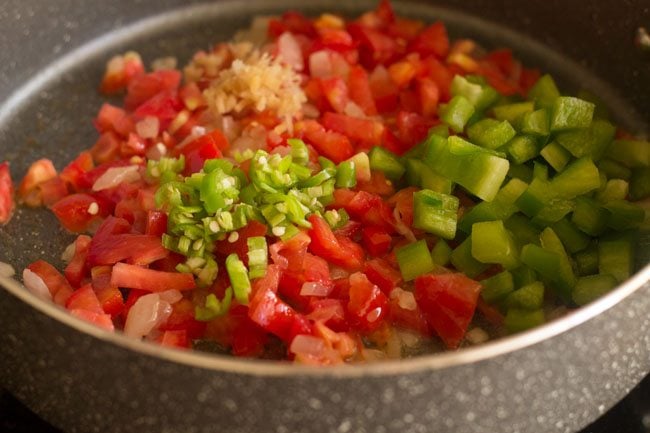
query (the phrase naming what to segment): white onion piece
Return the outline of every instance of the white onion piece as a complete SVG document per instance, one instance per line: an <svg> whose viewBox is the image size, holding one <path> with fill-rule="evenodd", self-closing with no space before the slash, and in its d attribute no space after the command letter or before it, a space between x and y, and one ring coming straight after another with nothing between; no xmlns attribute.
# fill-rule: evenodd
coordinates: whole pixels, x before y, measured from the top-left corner
<svg viewBox="0 0 650 433"><path fill-rule="evenodd" d="M171 290L164 291L159 293L160 299L167 302L171 304L174 304L182 299L183 297L182 293L180 291L173 289L169 289Z"/></svg>
<svg viewBox="0 0 650 433"><path fill-rule="evenodd" d="M331 290L331 286L324 284L320 282L305 282L302 286L300 293L300 295L305 296L314 296L323 297L328 296Z"/></svg>
<svg viewBox="0 0 650 433"><path fill-rule="evenodd" d="M291 154L291 148L288 146L277 146L269 153L273 154L277 154L283 157L284 157Z"/></svg>
<svg viewBox="0 0 650 433"><path fill-rule="evenodd" d="M135 338L142 338L166 321L172 312L172 308L169 302L162 300L158 293L152 293L143 296L138 299L131 308L127 317L124 328L124 332L127 336Z"/></svg>
<svg viewBox="0 0 650 433"><path fill-rule="evenodd" d="M23 282L26 288L33 294L42 299L52 301L52 296L48 288L44 282L42 278L35 273L28 269L24 269L23 274Z"/></svg>
<svg viewBox="0 0 650 433"><path fill-rule="evenodd" d="M15 274L15 269L10 264L3 262L0 261L0 276L10 278L8 277L13 277Z"/></svg>
<svg viewBox="0 0 650 433"><path fill-rule="evenodd" d="M221 119L221 129L226 138L231 142L237 138L240 133L240 129L238 123L234 120L232 116L222 116Z"/></svg>
<svg viewBox="0 0 650 433"><path fill-rule="evenodd" d="M253 153L254 152L265 147L267 135L266 129L260 125L253 126L251 125L243 132L241 136L234 140L231 144L230 151L232 155L236 152L243 152L250 149Z"/></svg>
<svg viewBox="0 0 650 433"><path fill-rule="evenodd" d="M402 289L398 287L391 292L390 297L397 300L399 306L403 309L411 311L415 310L417 308L417 304L413 293Z"/></svg>
<svg viewBox="0 0 650 433"><path fill-rule="evenodd" d="M71 261L74 256L76 250L75 241L74 241L68 245L63 252L61 256L62 260L67 263Z"/></svg>
<svg viewBox="0 0 650 433"><path fill-rule="evenodd" d="M360 118L364 118L367 116L366 115L362 109L356 103L349 101L346 105L344 109L344 114L348 115L348 116Z"/></svg>
<svg viewBox="0 0 650 433"><path fill-rule="evenodd" d="M137 122L135 126L137 134L144 139L150 139L154 138L158 136L160 123L158 118L153 116L148 116L138 122Z"/></svg>
<svg viewBox="0 0 650 433"><path fill-rule="evenodd" d="M139 167L135 165L129 165L131 166L115 167L110 168L94 182L92 189L94 191L99 191L112 188L122 183L129 183L134 182L140 179Z"/></svg>
<svg viewBox="0 0 650 433"><path fill-rule="evenodd" d="M287 65L291 66L294 70L299 71L303 70L304 62L300 46L296 38L289 32L283 32L277 40L278 50L278 55Z"/></svg>
<svg viewBox="0 0 650 433"><path fill-rule="evenodd" d="M329 53L325 50L321 50L315 52L310 55L309 59L309 63L310 73L312 77L317 78L330 78L333 74L333 68Z"/></svg>
<svg viewBox="0 0 650 433"><path fill-rule="evenodd" d="M402 342L399 336L396 332L391 332L386 342L385 351L388 358L393 359L397 359L401 358L402 352Z"/></svg>
<svg viewBox="0 0 650 433"><path fill-rule="evenodd" d="M465 338L472 344L478 344L483 343L489 340L489 336L487 332L479 327L477 327L470 330L466 333Z"/></svg>
<svg viewBox="0 0 650 433"><path fill-rule="evenodd" d="M290 346L289 351L297 355L305 355L318 356L322 355L325 351L326 347L324 341L320 338L308 335L297 335L293 340Z"/></svg>

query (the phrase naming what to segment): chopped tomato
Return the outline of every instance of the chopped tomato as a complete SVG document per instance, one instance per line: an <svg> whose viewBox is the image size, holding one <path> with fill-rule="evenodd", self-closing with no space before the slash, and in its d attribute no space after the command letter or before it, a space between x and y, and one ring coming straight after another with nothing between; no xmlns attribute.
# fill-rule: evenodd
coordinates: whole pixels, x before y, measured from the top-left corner
<svg viewBox="0 0 650 433"><path fill-rule="evenodd" d="M177 89L181 80L181 75L179 71L167 69L153 72L134 77L129 83L124 103L127 110L133 110L160 92Z"/></svg>
<svg viewBox="0 0 650 433"><path fill-rule="evenodd" d="M225 257L235 252L246 265L248 262L248 246L247 242L249 237L265 236L267 232L267 226L257 221L252 220L245 226L237 231L238 235L237 241L231 242L228 240L217 241L215 244L215 252Z"/></svg>
<svg viewBox="0 0 650 433"><path fill-rule="evenodd" d="M439 22L436 22L423 30L415 39L411 44L409 48L412 51L418 52L422 57L432 54L441 59L445 58L449 51L449 40L446 29L443 23Z"/></svg>
<svg viewBox="0 0 650 433"><path fill-rule="evenodd" d="M309 309L310 313L306 316L315 322L322 322L331 329L338 331L346 331L350 329L346 319L345 307L342 300L338 299L327 298L323 299L312 297L309 302Z"/></svg>
<svg viewBox="0 0 650 433"><path fill-rule="evenodd" d="M347 307L353 326L363 332L370 332L378 328L382 323L388 311L388 299L378 287L369 281L365 274L358 272L350 275L350 298Z"/></svg>
<svg viewBox="0 0 650 433"><path fill-rule="evenodd" d="M324 219L317 215L313 214L308 219L313 227L308 231L312 241L309 246L310 251L334 264L338 265L350 270L357 270L361 268L364 258L363 250L359 245L348 238L340 236L336 237L327 223Z"/></svg>
<svg viewBox="0 0 650 433"><path fill-rule="evenodd" d="M127 115L126 111L122 108L113 105L105 102L101 107L94 121L95 128L101 133L104 133L110 131L116 131L116 127Z"/></svg>
<svg viewBox="0 0 650 433"><path fill-rule="evenodd" d="M401 285L403 281L401 274L398 270L391 266L389 262L381 258L375 258L366 262L364 268L364 273L371 282L376 285L386 294L390 295L393 289Z"/></svg>
<svg viewBox="0 0 650 433"><path fill-rule="evenodd" d="M388 63L400 55L402 51L401 47L394 39L380 31L365 27L357 23L352 23L348 25L347 29L350 34L359 44L359 60L363 66L370 69L378 65Z"/></svg>
<svg viewBox="0 0 650 433"><path fill-rule="evenodd" d="M124 263L116 263L112 270L111 283L116 286L126 288L137 289L152 292L158 292L175 289L180 291L193 289L195 286L194 277L190 274L174 272L166 272L149 269L136 265L132 265Z"/></svg>
<svg viewBox="0 0 650 433"><path fill-rule="evenodd" d="M417 90L420 106L420 113L425 117L431 117L437 113L439 98L440 100L440 91L438 85L430 78L425 77L417 79Z"/></svg>
<svg viewBox="0 0 650 433"><path fill-rule="evenodd" d="M283 14L280 19L274 18L269 21L268 31L270 36L277 37L287 31L296 34L301 34L310 37L314 37L316 34L312 21L299 12L293 11L288 11Z"/></svg>
<svg viewBox="0 0 650 433"><path fill-rule="evenodd" d="M108 213L103 202L90 195L81 193L72 194L56 202L51 209L56 216L63 227L72 232L82 232L87 230Z"/></svg>
<svg viewBox="0 0 650 433"><path fill-rule="evenodd" d="M64 306L73 291L72 288L64 276L53 266L43 260L39 260L27 266L27 268L41 278L47 287L55 303Z"/></svg>
<svg viewBox="0 0 650 433"><path fill-rule="evenodd" d="M93 159L91 153L87 151L84 151L79 154L77 158L66 166L60 173L60 178L70 186L73 190L78 191L82 188L82 180L85 174L94 168Z"/></svg>
<svg viewBox="0 0 650 433"><path fill-rule="evenodd" d="M422 335L428 336L430 333L428 324L420 307L416 305L414 309L409 309L403 308L400 304L399 299L396 297L389 300L389 309L388 318L394 325L414 331Z"/></svg>
<svg viewBox="0 0 650 433"><path fill-rule="evenodd" d="M66 267L64 273L67 280L74 286L80 286L82 280L86 273L86 258L91 241L91 237L84 235L79 235L74 243L75 248L74 255Z"/></svg>
<svg viewBox="0 0 650 433"><path fill-rule="evenodd" d="M337 164L353 156L354 150L348 138L344 135L334 131L328 131L315 121L306 121L302 123L305 126L304 137L308 143L314 146L318 153L330 159Z"/></svg>
<svg viewBox="0 0 650 433"><path fill-rule="evenodd" d="M387 231L380 227L370 226L366 226L362 228L362 238L363 244L371 256L382 256L390 251L392 242L392 237Z"/></svg>
<svg viewBox="0 0 650 433"><path fill-rule="evenodd" d="M15 205L13 196L14 192L14 187L10 175L9 166L7 162L0 163L0 225L6 224L11 218Z"/></svg>
<svg viewBox="0 0 650 433"><path fill-rule="evenodd" d="M145 230L145 234L149 235L158 236L162 236L167 230L167 215L165 212L154 210L148 210L147 213L147 218Z"/></svg>
<svg viewBox="0 0 650 433"><path fill-rule="evenodd" d="M384 126L382 123L374 120L359 118L337 113L327 112L322 116L322 123L324 127L342 134L350 138L365 147L370 147L376 145L380 145L383 136Z"/></svg>
<svg viewBox="0 0 650 433"><path fill-rule="evenodd" d="M102 134L92 147L90 152L94 160L99 164L114 160L118 155L120 147L120 139L113 131L109 131Z"/></svg>
<svg viewBox="0 0 650 433"><path fill-rule="evenodd" d="M85 321L110 331L114 331L115 328L111 317L109 314L99 313L82 309L71 309L69 313Z"/></svg>
<svg viewBox="0 0 650 433"><path fill-rule="evenodd" d="M162 331L184 331L189 339L193 339L200 338L203 334L206 327L206 323L195 320L195 311L194 304L188 299L182 299L172 305L172 312L167 321L158 328Z"/></svg>
<svg viewBox="0 0 650 433"><path fill-rule="evenodd" d="M377 110L380 113L387 113L396 109L399 101L399 90L390 77L386 69L382 66L379 66L373 70L369 77L369 83Z"/></svg>
<svg viewBox="0 0 650 433"><path fill-rule="evenodd" d="M405 150L409 149L426 139L428 134L429 129L439 123L440 121L426 118L416 113L401 111L397 115L397 127L401 141L405 146Z"/></svg>
<svg viewBox="0 0 650 433"><path fill-rule="evenodd" d="M18 187L18 194L21 200L26 204L33 207L40 206L43 202L42 192L37 187L47 181L56 177L57 173L52 162L48 159L41 159L31 164L25 176Z"/></svg>
<svg viewBox="0 0 650 433"><path fill-rule="evenodd" d="M174 151L175 156L185 155L185 169L184 174L187 175L200 171L207 160L215 158L220 158L222 155L222 150L228 149L229 145L228 141L221 131L217 129L205 134L186 144L181 147L177 147Z"/></svg>
<svg viewBox="0 0 650 433"><path fill-rule="evenodd" d="M349 102L348 88L344 80L338 76L333 78L329 78L321 79L320 82L323 92L330 105L336 112L341 113L345 112L347 105ZM329 129L335 129L325 123L322 124Z"/></svg>
<svg viewBox="0 0 650 433"><path fill-rule="evenodd" d="M164 331L157 341L163 346L169 347L180 348L188 348L190 342L187 336L186 331L182 330L178 331Z"/></svg>
<svg viewBox="0 0 650 433"><path fill-rule="evenodd" d="M348 78L348 87L351 100L359 106L367 116L373 116L377 114L377 110L370 85L368 74L361 66L355 65L351 67Z"/></svg>
<svg viewBox="0 0 650 433"><path fill-rule="evenodd" d="M311 282L319 284L329 288L333 285L330 276L330 272L327 262L322 258L306 252L305 251L299 259L301 263L300 267L296 269L295 265L283 272L280 280L279 289L280 295L298 309L305 310L309 302L309 296L301 295L301 291L305 283Z"/></svg>
<svg viewBox="0 0 650 433"><path fill-rule="evenodd" d="M165 130L183 107L183 103L179 98L176 92L168 90L158 93L138 106L134 113L136 117L142 119L149 116L156 117L160 122L159 126L160 130Z"/></svg>
<svg viewBox="0 0 650 433"><path fill-rule="evenodd" d="M115 264L116 262L127 260L132 263L138 265L146 265L163 258L169 255L169 251L162 246L161 240L158 236L124 233L120 234L101 236L97 233L93 238L88 253L87 261L90 266Z"/></svg>
<svg viewBox="0 0 650 433"><path fill-rule="evenodd" d="M390 233L394 233L394 218L392 214L392 210L380 196L363 191L357 191L347 203L341 203L342 207L354 218L365 224L380 227ZM340 189L334 191L335 200L343 194Z"/></svg>
<svg viewBox="0 0 650 433"><path fill-rule="evenodd" d="M415 298L427 321L449 349L457 349L464 336L468 326L471 321L475 311L481 286L478 282L471 279L460 273L449 273L436 275L426 274L415 279Z"/></svg>
<svg viewBox="0 0 650 433"><path fill-rule="evenodd" d="M100 314L104 314L104 312L91 284L87 284L73 292L66 302L66 306L67 310L80 309Z"/></svg>
<svg viewBox="0 0 650 433"><path fill-rule="evenodd" d="M106 68L100 87L101 93L110 94L116 93L127 87L133 78L144 73L144 66L140 57L137 53L131 51L123 55L115 56L107 63Z"/></svg>

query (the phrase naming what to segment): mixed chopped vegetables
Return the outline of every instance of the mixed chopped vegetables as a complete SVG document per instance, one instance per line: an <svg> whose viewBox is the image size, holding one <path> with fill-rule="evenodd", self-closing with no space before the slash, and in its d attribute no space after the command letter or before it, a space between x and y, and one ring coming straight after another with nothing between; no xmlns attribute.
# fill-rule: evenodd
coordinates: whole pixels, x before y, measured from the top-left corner
<svg viewBox="0 0 650 433"><path fill-rule="evenodd" d="M20 203L50 208L65 229L79 235L63 254L67 265L62 272L41 259L23 271L26 288L98 326L173 347L206 349L240 356L288 359L310 364L330 364L402 357L443 347L451 349L534 327L572 308L591 302L630 276L634 265L635 231L647 218L644 209L633 201L650 197L650 143L634 138L608 121L605 109L590 96L561 95L552 77L522 66L506 48L488 52L469 39L450 41L442 22L429 24L395 15L388 1L382 0L376 9L350 20L329 13L310 19L295 11L254 23L264 33L238 35L241 42L223 43L196 54L181 73L174 59L158 59L149 72L136 52L111 58L99 90L106 94L124 94L123 107L105 103L94 120L100 138L59 172L47 158L34 163L16 191ZM7 222L13 210L13 190L6 162L0 165L0 222Z"/></svg>

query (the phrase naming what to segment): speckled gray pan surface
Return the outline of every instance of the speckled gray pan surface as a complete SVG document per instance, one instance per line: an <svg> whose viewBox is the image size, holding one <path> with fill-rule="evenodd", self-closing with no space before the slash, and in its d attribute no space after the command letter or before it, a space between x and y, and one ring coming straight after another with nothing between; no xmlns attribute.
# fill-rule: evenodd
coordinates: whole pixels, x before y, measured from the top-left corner
<svg viewBox="0 0 650 433"><path fill-rule="evenodd" d="M92 329L25 295L18 286L0 290L0 383L53 424L72 432L514 432L571 432L582 428L626 394L650 369L650 288L647 268L631 282L587 310L526 335L451 354L365 367L317 370L161 350ZM102 101L95 90L107 58L130 47L140 51L147 61L163 55L177 55L182 63L196 50L230 37L237 28L245 27L254 14L282 11L288 5L313 13L329 2L214 2L209 4L190 1L14 1L0 4L0 44L3 48L0 70L0 160L9 159L16 179L35 158L47 156L60 168L76 152L91 145L96 137L90 122ZM544 1L536 2L464 0L397 5L400 12L430 20L444 18L453 34L474 37L489 47L509 45L528 63L554 73L568 89L586 87L603 97L626 127L638 132L646 131L650 106L650 67L647 59L631 45L635 28L650 19L647 1L630 1L620 4L580 5L576 2ZM20 210L10 225L0 229L0 259L20 268L42 256L55 262L69 240L49 213ZM331 9L350 13L371 5L363 2L333 3ZM639 269L648 262L648 239L640 241ZM543 45L484 20L500 22L531 36Z"/></svg>

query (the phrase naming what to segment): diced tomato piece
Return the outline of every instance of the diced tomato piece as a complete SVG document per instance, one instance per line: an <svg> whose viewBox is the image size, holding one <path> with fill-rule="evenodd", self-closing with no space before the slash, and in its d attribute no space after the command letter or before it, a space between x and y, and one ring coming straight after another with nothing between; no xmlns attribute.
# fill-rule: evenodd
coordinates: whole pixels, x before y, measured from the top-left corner
<svg viewBox="0 0 650 433"><path fill-rule="evenodd" d="M293 305L302 310L306 309L309 301L309 296L304 296L300 294L303 284L307 282L316 282L328 287L332 286L328 263L322 258L318 257L306 252L305 251L300 259L301 264L299 269L285 270L282 274L279 286L279 293Z"/></svg>
<svg viewBox="0 0 650 433"><path fill-rule="evenodd" d="M92 240L88 253L87 259L89 266L106 265L114 264L120 261L127 260L132 263L138 265L145 265L161 259L169 255L169 251L162 246L160 237L156 236L124 233L120 234L104 236L95 235Z"/></svg>
<svg viewBox="0 0 650 433"><path fill-rule="evenodd" d="M324 94L332 108L339 113L345 112L346 107L349 101L348 90L346 83L341 77L335 77L331 78L320 79L320 83ZM325 128L334 129L330 127L324 124Z"/></svg>
<svg viewBox="0 0 650 433"><path fill-rule="evenodd" d="M74 243L75 247L74 255L66 267L64 273L67 280L74 286L80 286L81 282L87 271L86 262L86 258L91 241L91 237L84 235L79 235Z"/></svg>
<svg viewBox="0 0 650 433"><path fill-rule="evenodd" d="M72 194L56 202L51 209L63 227L72 232L82 232L87 230L94 224L102 218L106 216L108 212L102 202L90 195L81 193ZM92 209L97 205L97 213Z"/></svg>
<svg viewBox="0 0 650 433"><path fill-rule="evenodd" d="M367 277L372 283L377 285L385 294L390 295L390 294L394 288L400 286L403 282L401 274L398 270L391 266L389 262L381 258L375 258L366 262L364 268L364 272Z"/></svg>
<svg viewBox="0 0 650 433"><path fill-rule="evenodd" d="M388 320L393 324L419 333L428 336L430 335L429 326L420 307L416 306L416 308L411 310L403 308L400 304L398 298L391 298L389 302L389 307Z"/></svg>
<svg viewBox="0 0 650 433"><path fill-rule="evenodd" d="M378 5L375 11L376 14L383 24L386 25L393 23L395 21L396 17L390 1L391 0L381 0Z"/></svg>
<svg viewBox="0 0 650 433"><path fill-rule="evenodd" d="M371 69L380 64L388 64L402 53L402 48L394 39L380 31L365 27L357 23L352 23L348 25L347 29L350 34L359 44L359 59L362 65L368 69Z"/></svg>
<svg viewBox="0 0 650 433"><path fill-rule="evenodd" d="M82 188L82 179L85 173L93 169L94 165L91 153L87 151L83 151L78 155L76 159L67 165L60 173L60 178L75 190L78 190Z"/></svg>
<svg viewBox="0 0 650 433"><path fill-rule="evenodd" d="M318 153L330 159L337 164L353 156L354 150L347 136L334 131L327 131L315 121L308 122L306 121L302 123L308 125L304 133L304 137L308 143L314 146Z"/></svg>
<svg viewBox="0 0 650 433"><path fill-rule="evenodd" d="M110 59L106 66L106 70L102 79L100 87L100 91L105 94L113 94L127 87L133 78L144 73L144 66L140 57L137 53L131 51L123 55L116 56Z"/></svg>
<svg viewBox="0 0 650 433"><path fill-rule="evenodd" d="M96 288L93 281L93 287L104 312L111 315L113 317L120 315L124 309L125 302L122 293L117 287L109 285L109 286L101 288ZM110 284L110 273L109 271L108 278Z"/></svg>
<svg viewBox="0 0 650 433"><path fill-rule="evenodd" d="M291 271L301 272L304 268L304 260L308 245L311 241L310 237L304 232L300 232L287 241L277 241L269 247L269 252L274 264L278 265L283 270L287 269Z"/></svg>
<svg viewBox="0 0 650 433"><path fill-rule="evenodd" d="M379 171L371 171L371 176L369 180L358 180L356 188L357 190L374 195L383 197L390 196L396 192L392 182L386 178L383 172ZM378 206L382 207L384 204Z"/></svg>
<svg viewBox="0 0 650 433"><path fill-rule="evenodd" d="M197 84L198 83L191 82L186 84L180 88L178 93L179 97L183 102L186 108L192 111L196 110L198 108L204 107L206 103L201 90Z"/></svg>
<svg viewBox="0 0 650 433"><path fill-rule="evenodd" d="M246 265L248 262L248 247L247 243L249 237L265 236L267 232L267 226L257 221L252 220L244 227L237 231L239 235L235 242L230 242L226 239L215 243L215 252L225 257L235 252Z"/></svg>
<svg viewBox="0 0 650 433"><path fill-rule="evenodd" d="M147 221L145 230L145 234L161 237L167 230L167 215L165 212L154 210L148 210L147 213Z"/></svg>
<svg viewBox="0 0 650 433"><path fill-rule="evenodd" d="M406 60L402 60L391 64L388 68L388 72L391 79L399 88L404 88L408 87L412 79L416 76L417 70L414 64Z"/></svg>
<svg viewBox="0 0 650 433"><path fill-rule="evenodd" d="M254 283L253 292L253 296L250 302L248 316L256 323L268 332L272 333L288 343L297 335L302 334L311 334L312 331L310 322L278 297L276 293L278 288L281 271L277 265L270 265L267 269L267 275Z"/></svg>
<svg viewBox="0 0 650 433"><path fill-rule="evenodd" d="M504 317L502 313L495 307L487 303L480 297L479 297L477 305L477 309L483 316L487 321L496 326L503 326Z"/></svg>
<svg viewBox="0 0 650 433"><path fill-rule="evenodd" d="M356 65L351 67L348 79L348 86L350 98L360 107L367 116L373 116L377 114L377 110L370 85L368 74L363 67Z"/></svg>
<svg viewBox="0 0 650 433"><path fill-rule="evenodd" d="M355 43L351 35L346 31L347 30L327 27L322 27L317 30L318 34L318 38L316 43L318 47L323 47L338 51L346 51L355 48Z"/></svg>
<svg viewBox="0 0 650 433"><path fill-rule="evenodd" d="M371 256L382 256L390 251L392 242L392 237L386 230L380 227L372 226L366 226L362 228L362 238L363 244Z"/></svg>
<svg viewBox="0 0 650 433"><path fill-rule="evenodd" d="M301 34L310 37L314 37L316 34L312 21L299 12L293 11L288 11L283 14L280 19L273 18L269 23L268 30L270 36L277 37L287 31L296 34Z"/></svg>
<svg viewBox="0 0 650 433"><path fill-rule="evenodd" d="M319 111L326 111L328 108L328 101L324 93L321 83L321 79L317 78L308 78L306 82L303 87L303 90L309 101L314 104Z"/></svg>
<svg viewBox="0 0 650 433"><path fill-rule="evenodd" d="M449 101L451 94L450 89L454 74L452 72L448 67L432 56L429 56L423 59L423 66L422 77L431 79L438 87L440 94L440 101L443 102Z"/></svg>
<svg viewBox="0 0 650 433"><path fill-rule="evenodd" d="M521 74L519 82L520 89L520 93L524 96L528 95L529 90L533 87L536 82L537 82L541 75L540 71L537 69L523 68Z"/></svg>
<svg viewBox="0 0 650 433"><path fill-rule="evenodd" d="M424 26L424 22L417 20L397 17L394 22L390 24L386 30L388 34L396 38L402 39L408 42L412 41L422 30Z"/></svg>
<svg viewBox="0 0 650 433"><path fill-rule="evenodd" d="M370 332L376 329L381 325L384 318L388 312L388 299L378 287L369 281L365 274L358 272L350 275L350 289L349 294L350 298L347 306L347 310L350 315L353 326L363 332Z"/></svg>
<svg viewBox="0 0 650 433"><path fill-rule="evenodd" d="M449 52L449 40L445 26L442 22L436 22L423 30L409 46L409 50L417 52L423 57L432 54L441 59L446 57Z"/></svg>
<svg viewBox="0 0 650 433"><path fill-rule="evenodd" d="M53 300L59 305L64 306L73 291L72 288L64 276L53 266L43 260L39 260L26 267L40 277L48 288Z"/></svg>
<svg viewBox="0 0 650 433"><path fill-rule="evenodd" d="M136 117L142 119L146 117L151 116L158 118L160 122L159 130L165 130L183 107L183 104L175 91L163 91L150 98L137 107L134 113Z"/></svg>
<svg viewBox="0 0 650 433"><path fill-rule="evenodd" d="M420 108L420 113L426 117L432 117L437 113L440 96L440 92L437 84L432 80L426 77L417 79L417 93L419 98Z"/></svg>
<svg viewBox="0 0 650 433"><path fill-rule="evenodd" d="M376 145L380 145L383 136L384 126L381 122L368 119L363 119L332 112L326 112L322 118L322 123L325 128L335 131L344 135L364 146L370 147Z"/></svg>
<svg viewBox="0 0 650 433"><path fill-rule="evenodd" d="M101 133L103 133L116 130L116 126L127 116L126 111L122 108L107 103L103 103L94 121L95 128Z"/></svg>
<svg viewBox="0 0 650 433"><path fill-rule="evenodd" d="M307 316L310 320L323 323L331 329L337 331L348 331L349 327L346 318L345 308L342 301L338 299L327 298L323 299L312 297L309 302L309 313Z"/></svg>
<svg viewBox="0 0 650 433"><path fill-rule="evenodd" d="M222 157L222 150L229 149L229 142L222 132L216 129L182 146L174 149L174 156L185 155L185 169L184 174L187 175L200 171L207 160Z"/></svg>
<svg viewBox="0 0 650 433"><path fill-rule="evenodd" d="M110 331L114 331L114 325L111 316L108 314L94 312L83 309L72 309L69 313L85 321Z"/></svg>
<svg viewBox="0 0 650 433"><path fill-rule="evenodd" d="M427 321L449 349L457 349L464 336L468 326L472 319L476 308L481 284L459 273L449 273L436 275L426 274L415 279L415 298Z"/></svg>
<svg viewBox="0 0 650 433"><path fill-rule="evenodd" d="M195 311L194 304L188 299L182 299L172 305L172 312L167 321L158 328L162 331L184 331L189 339L195 339L202 336L206 327L206 323L195 320Z"/></svg>
<svg viewBox="0 0 650 433"><path fill-rule="evenodd" d="M338 265L350 270L357 270L361 268L364 258L363 250L359 245L348 238L344 237L336 237L329 226L324 219L314 213L308 219L312 225L309 234L312 240L309 246L310 251L315 254L334 264Z"/></svg>
<svg viewBox="0 0 650 433"><path fill-rule="evenodd" d="M66 184L61 178L57 176L42 183L37 186L37 190L38 190L42 199L43 205L47 206L51 206L55 203L67 196L69 192Z"/></svg>
<svg viewBox="0 0 650 433"><path fill-rule="evenodd" d="M413 222L413 195L417 190L414 186L409 188L405 188L397 192L394 196L389 199L389 203L394 204L396 210L400 217L402 223L410 228Z"/></svg>
<svg viewBox="0 0 650 433"><path fill-rule="evenodd" d="M47 181L56 177L57 173L52 162L48 159L41 159L31 164L25 176L18 187L18 194L21 200L26 204L33 207L40 206L43 202L42 192L36 187Z"/></svg>
<svg viewBox="0 0 650 433"><path fill-rule="evenodd" d="M14 187L10 175L9 166L7 162L0 163L0 225L6 224L10 219L13 213L15 206L13 195L14 195Z"/></svg>
<svg viewBox="0 0 650 433"><path fill-rule="evenodd" d="M100 135L99 139L95 143L91 149L90 152L94 160L95 161L100 164L114 160L117 156L119 152L121 142L117 135L111 130Z"/></svg>
<svg viewBox="0 0 650 433"><path fill-rule="evenodd" d="M399 90L390 77L386 69L382 66L377 66L369 76L369 82L373 97L375 102L376 108L379 113L386 113L391 112L396 109L399 101Z"/></svg>
<svg viewBox="0 0 650 433"><path fill-rule="evenodd" d="M127 94L125 98L125 108L128 110L133 110L157 94L169 90L176 90L181 82L181 72L169 69L157 71L134 77L130 82L127 89Z"/></svg>
<svg viewBox="0 0 650 433"><path fill-rule="evenodd" d="M151 292L160 292L173 289L181 291L194 289L195 285L194 277L190 274L174 272L166 272L149 269L136 265L132 265L124 263L116 263L112 271L111 280L111 284L119 287L143 290Z"/></svg>
<svg viewBox="0 0 650 433"><path fill-rule="evenodd" d="M104 314L104 312L91 284L87 284L73 292L66 302L66 306L67 310L80 309L100 314Z"/></svg>
<svg viewBox="0 0 650 433"><path fill-rule="evenodd" d="M235 327L232 334L232 348L231 348L233 355L243 357L258 357L263 354L265 346L268 341L268 336L264 330L258 325L247 317L242 317L238 326Z"/></svg>
<svg viewBox="0 0 650 433"><path fill-rule="evenodd" d="M428 119L416 113L400 111L397 116L397 125L401 141L405 144L406 148L409 149L426 139L429 129L439 123L439 120Z"/></svg>
<svg viewBox="0 0 650 433"><path fill-rule="evenodd" d="M188 348L190 342L187 336L186 331L182 330L177 331L164 331L157 341L163 346L169 347L180 348Z"/></svg>
<svg viewBox="0 0 650 433"><path fill-rule="evenodd" d="M380 196L364 191L358 191L348 203L343 206L348 213L354 218L365 224L372 225L383 228L390 233L394 232L394 219L392 211L388 205Z"/></svg>

